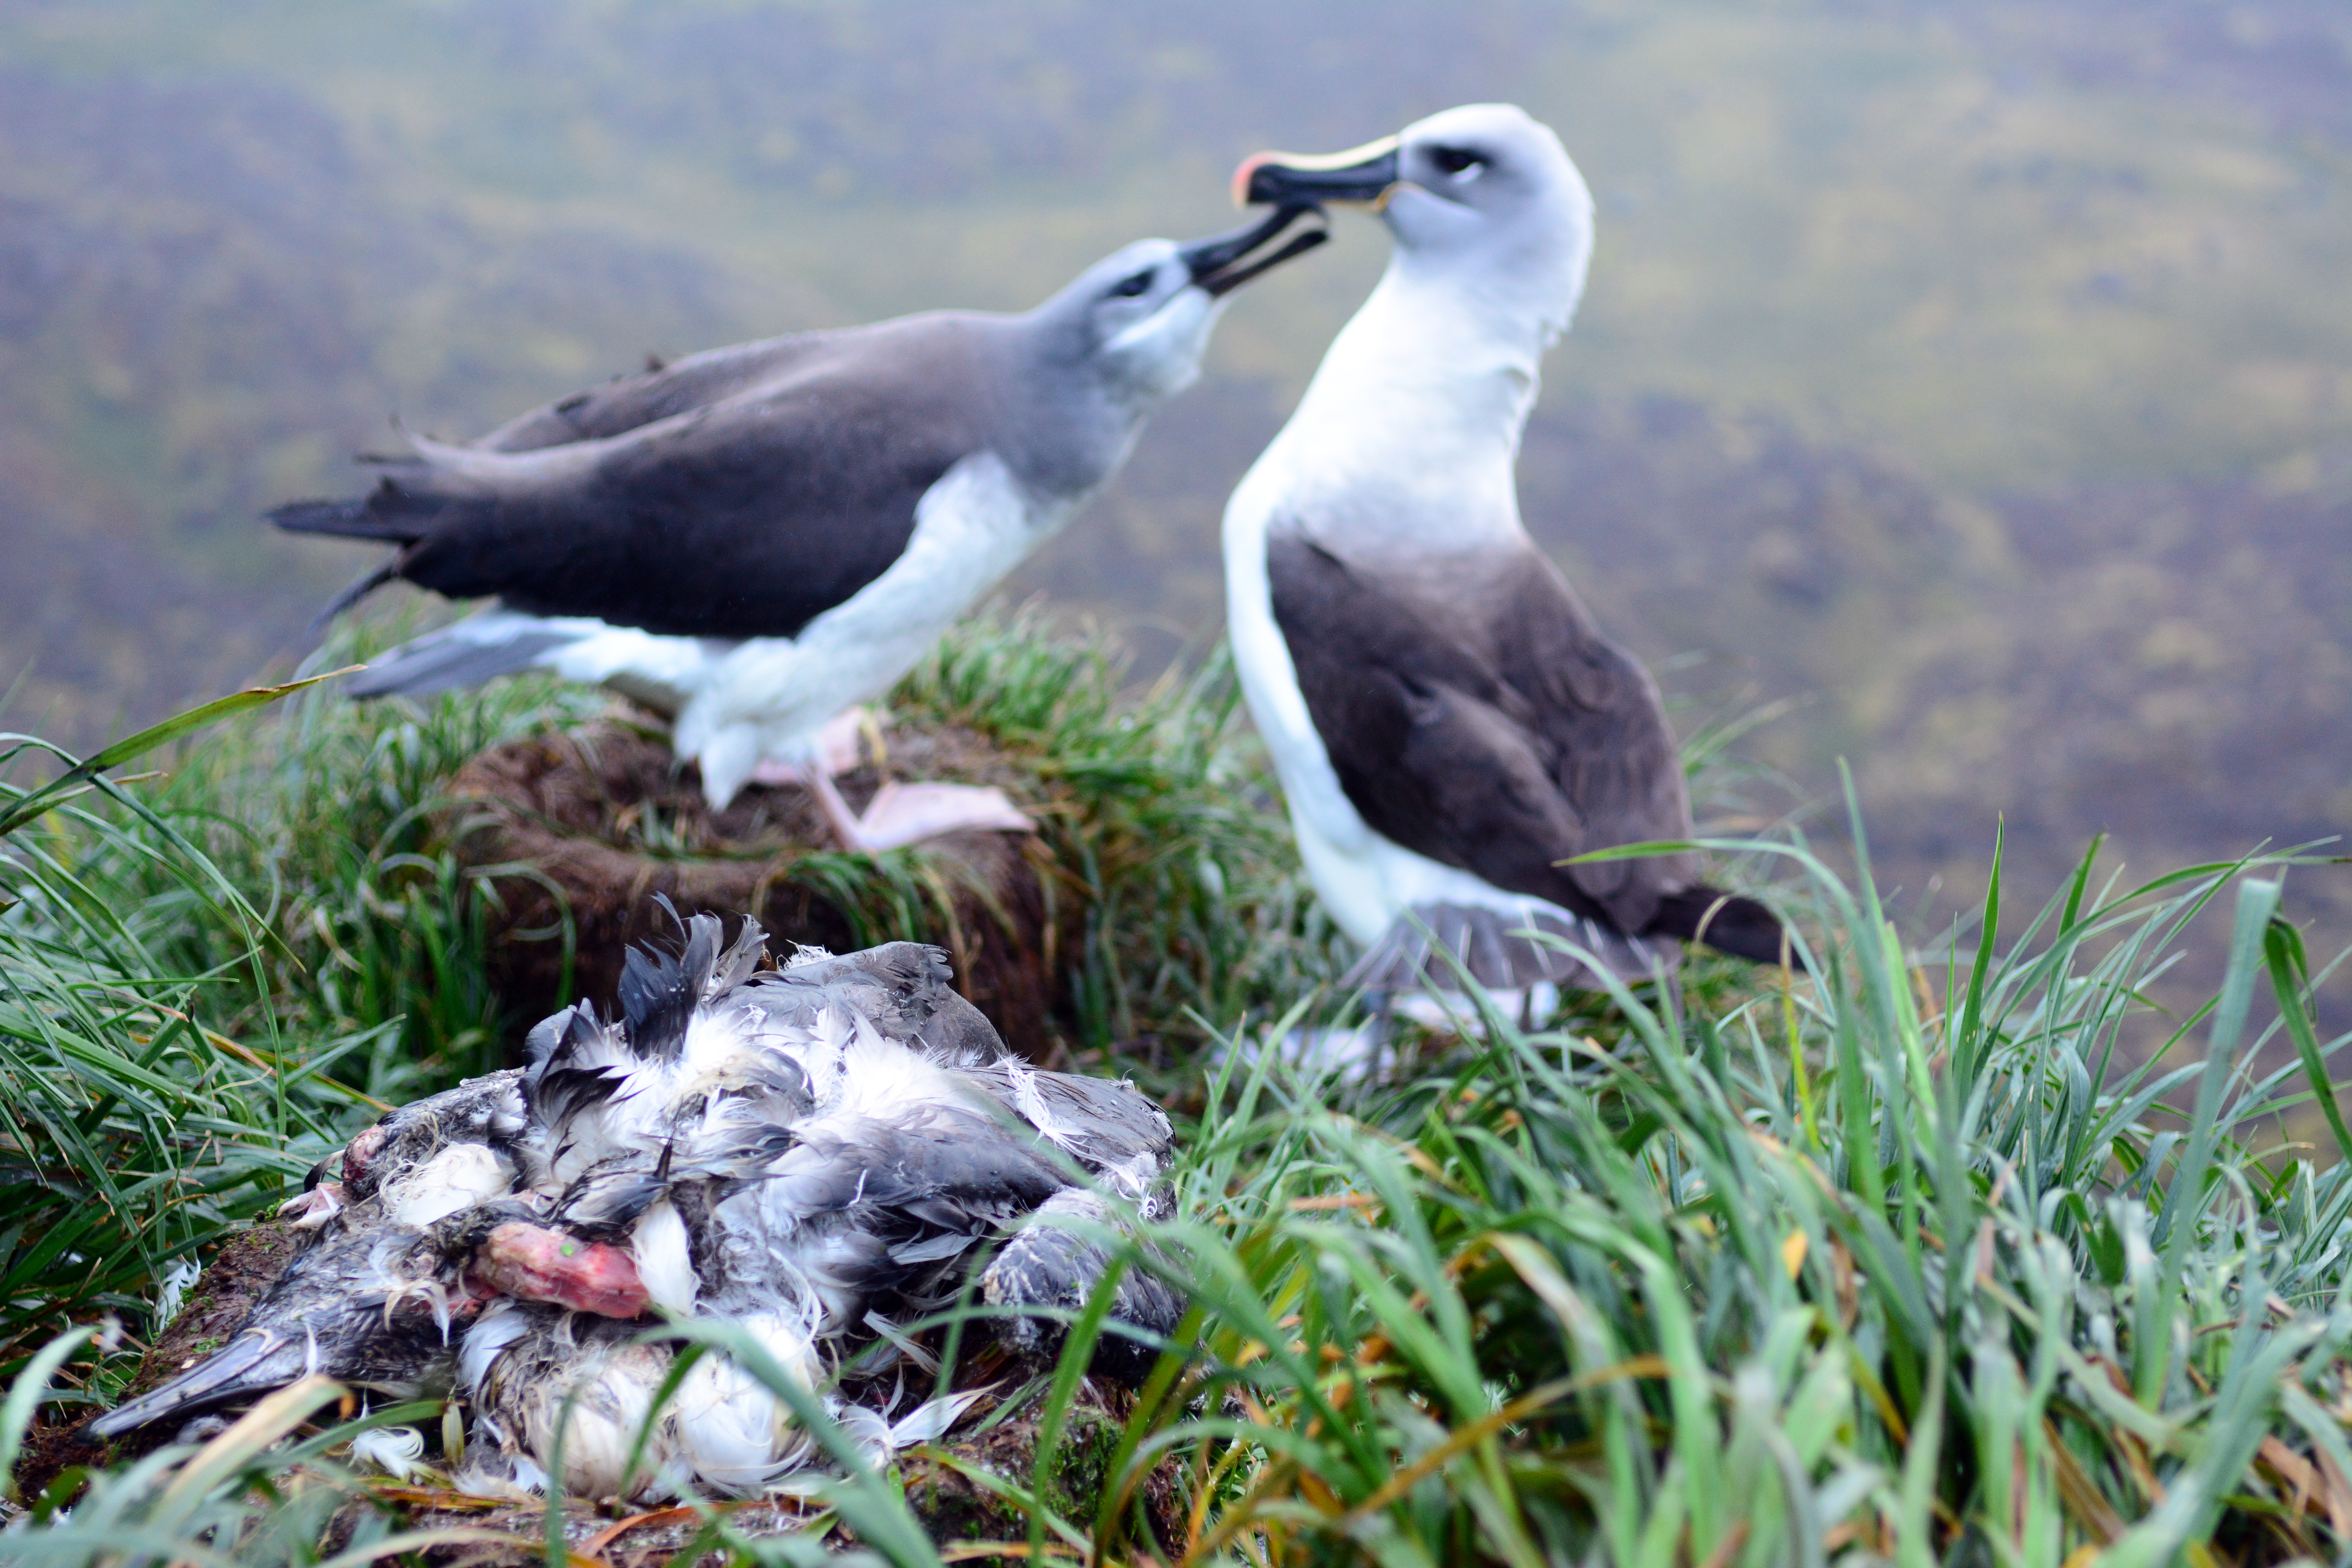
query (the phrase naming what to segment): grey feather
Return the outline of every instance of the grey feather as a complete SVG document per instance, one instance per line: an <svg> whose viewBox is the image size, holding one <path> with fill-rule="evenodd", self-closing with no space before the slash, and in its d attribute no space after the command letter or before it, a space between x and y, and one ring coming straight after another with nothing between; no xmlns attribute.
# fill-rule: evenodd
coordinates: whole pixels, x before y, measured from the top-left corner
<svg viewBox="0 0 2352 1568"><path fill-rule="evenodd" d="M378 658L344 685L346 694L358 700L394 695L421 696L471 688L499 676L520 672L533 667L545 653L575 640L573 635L527 623L517 623L511 635L491 642L466 637L467 623L462 623L415 639ZM393 574L386 569L363 579L322 613L329 617Z"/></svg>
<svg viewBox="0 0 2352 1568"><path fill-rule="evenodd" d="M1649 978L1654 967L1675 969L1680 945L1669 937L1631 937L1593 919L1565 919L1554 911L1538 909L1521 916L1484 907L1431 903L1413 906L1354 964L1341 981L1342 987L1390 992L1423 989L1456 990L1465 973L1487 990L1512 990L1544 982L1580 988L1601 988L1605 983L1583 960L1553 942L1562 942L1592 954L1607 973L1627 982Z"/></svg>
<svg viewBox="0 0 2352 1568"><path fill-rule="evenodd" d="M998 1254L982 1278L986 1302L1006 1313L997 1330L1000 1342L1025 1359L1050 1360L1057 1356L1068 1332L1066 1320L1085 1308L1112 1265L1112 1252L1104 1241L1085 1232L1092 1226L1133 1235L1122 1215L1098 1194L1070 1187L1049 1198ZM1164 1339L1174 1331L1185 1311L1184 1299L1154 1270L1149 1251L1143 1267L1131 1261L1114 1287L1109 1314L1116 1322L1141 1331L1141 1336L1107 1331L1094 1348L1091 1369L1131 1384L1139 1384L1160 1352L1148 1336Z"/></svg>

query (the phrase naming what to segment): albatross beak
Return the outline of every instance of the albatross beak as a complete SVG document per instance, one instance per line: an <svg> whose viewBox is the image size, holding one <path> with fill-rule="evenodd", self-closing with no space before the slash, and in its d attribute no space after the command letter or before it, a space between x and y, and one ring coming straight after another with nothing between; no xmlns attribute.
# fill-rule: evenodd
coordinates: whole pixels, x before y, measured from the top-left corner
<svg viewBox="0 0 2352 1568"><path fill-rule="evenodd" d="M1276 204L1284 207L1333 202L1367 204L1378 212L1400 180L1400 137L1391 135L1344 152L1324 155L1307 155L1273 152L1257 153L1244 161L1235 173L1232 186L1236 205Z"/></svg>
<svg viewBox="0 0 2352 1568"><path fill-rule="evenodd" d="M1269 269L1327 241L1328 230L1319 226L1297 234L1278 248L1253 261L1244 260L1253 250L1276 237L1300 216L1312 214L1320 219L1320 212L1312 202L1283 204L1265 220L1240 230L1182 246L1179 253L1190 270L1191 281L1214 299Z"/></svg>

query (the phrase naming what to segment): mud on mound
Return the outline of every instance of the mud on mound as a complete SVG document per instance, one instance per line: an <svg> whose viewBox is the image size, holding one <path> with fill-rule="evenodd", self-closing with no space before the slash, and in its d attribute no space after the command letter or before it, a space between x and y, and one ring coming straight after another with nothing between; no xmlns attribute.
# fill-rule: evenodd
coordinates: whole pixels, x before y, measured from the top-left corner
<svg viewBox="0 0 2352 1568"><path fill-rule="evenodd" d="M655 894L667 895L681 914L752 912L775 939L850 951L897 938L932 942L952 953L957 984L1015 1050L1040 1060L1049 1052L1062 959L1076 937L1077 901L1055 896L1055 865L1038 838L1001 832L952 834L874 861L839 852L813 796L799 785L748 786L722 814L709 811L696 768L680 766L657 731L606 720L563 733L504 743L478 754L456 776L442 831L459 862L495 881L498 907L490 937L491 976L506 1006L530 1019L551 1011L566 994L605 1001L614 996L626 944L656 934ZM870 737L858 768L835 777L851 807L862 811L886 777L999 785L1033 816L1055 805L1035 777L980 735L962 728L901 725L888 731L878 764Z"/></svg>
<svg viewBox="0 0 2352 1568"><path fill-rule="evenodd" d="M118 1404L143 1394L218 1350L241 1327L254 1302L273 1284L300 1249L303 1239L285 1223L265 1222L232 1234L207 1262L172 1322L146 1352L131 1380L110 1403ZM49 1406L28 1430L13 1475L20 1498L37 1499L67 1467L119 1464L144 1455L175 1438L180 1425L167 1422L105 1444L86 1436L85 1428L99 1412L88 1406Z"/></svg>

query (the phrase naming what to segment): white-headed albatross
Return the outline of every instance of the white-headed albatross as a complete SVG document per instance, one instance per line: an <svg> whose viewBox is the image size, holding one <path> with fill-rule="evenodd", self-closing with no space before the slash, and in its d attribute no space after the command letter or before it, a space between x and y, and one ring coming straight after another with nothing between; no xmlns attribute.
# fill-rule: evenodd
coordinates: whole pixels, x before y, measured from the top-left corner
<svg viewBox="0 0 2352 1568"><path fill-rule="evenodd" d="M677 754L699 763L708 798L721 808L754 776L804 778L853 847L879 848L960 826L1021 826L998 791L898 793L853 820L826 780L840 749L826 722L887 690L950 625L1055 531L1120 468L1150 414L1193 381L1227 291L1325 237L1318 226L1265 251L1304 209L1288 209L1237 233L1186 245L1154 238L1126 246L1025 315L932 312L847 330L806 332L698 354L551 404L462 447L411 437L412 455L372 459L382 478L362 500L291 502L269 513L281 529L394 542L397 554L338 596L322 620L397 577L457 598L496 596L499 606L394 649L350 684L353 696L437 692L531 668L610 687L673 718Z"/></svg>
<svg viewBox="0 0 2352 1568"><path fill-rule="evenodd" d="M1592 253L1592 201L1554 132L1509 105L1448 110L1380 142L1331 156L1258 153L1235 173L1235 197L1249 204L1369 203L1393 235L1393 258L1372 294L1330 347L1297 409L1234 494L1223 522L1230 632L1248 703L1276 761L1306 867L1334 919L1368 951L1354 977L1373 989L1454 988L1454 964L1430 954L1432 938L1487 987L1592 982L1583 963L1525 931L1573 942L1617 974L1639 978L1692 938L1757 961L1780 957L1780 923L1759 903L1699 884L1695 858L1682 854L1564 867L1559 862L1602 847L1691 837L1685 784L1655 687L1637 662L1612 642L1521 525L1513 467L1545 350L1570 324Z"/></svg>

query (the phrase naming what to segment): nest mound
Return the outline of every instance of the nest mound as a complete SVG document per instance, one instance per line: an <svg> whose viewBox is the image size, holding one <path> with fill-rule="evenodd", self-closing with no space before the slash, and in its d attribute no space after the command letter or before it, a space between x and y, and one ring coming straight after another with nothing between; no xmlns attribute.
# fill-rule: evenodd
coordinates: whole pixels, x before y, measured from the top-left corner
<svg viewBox="0 0 2352 1568"><path fill-rule="evenodd" d="M1054 895L1055 861L1037 837L994 831L949 835L873 860L839 852L813 795L797 785L750 785L720 814L708 809L697 768L679 764L664 736L651 728L610 719L557 734L507 742L478 753L453 780L443 835L459 863L497 885L490 941L491 978L507 1007L534 1018L554 1009L565 995L606 999L614 994L626 945L656 933L655 895L666 895L681 913L753 914L774 938L847 952L897 938L931 942L951 952L958 984L1014 1049L1039 1060L1052 1048L1048 1021L1057 1004L1057 957L1076 934L1056 929L1076 911ZM1032 816L1053 807L1035 774L976 731L955 726L895 725L837 784L854 809L863 810L887 776L1001 786Z"/></svg>

